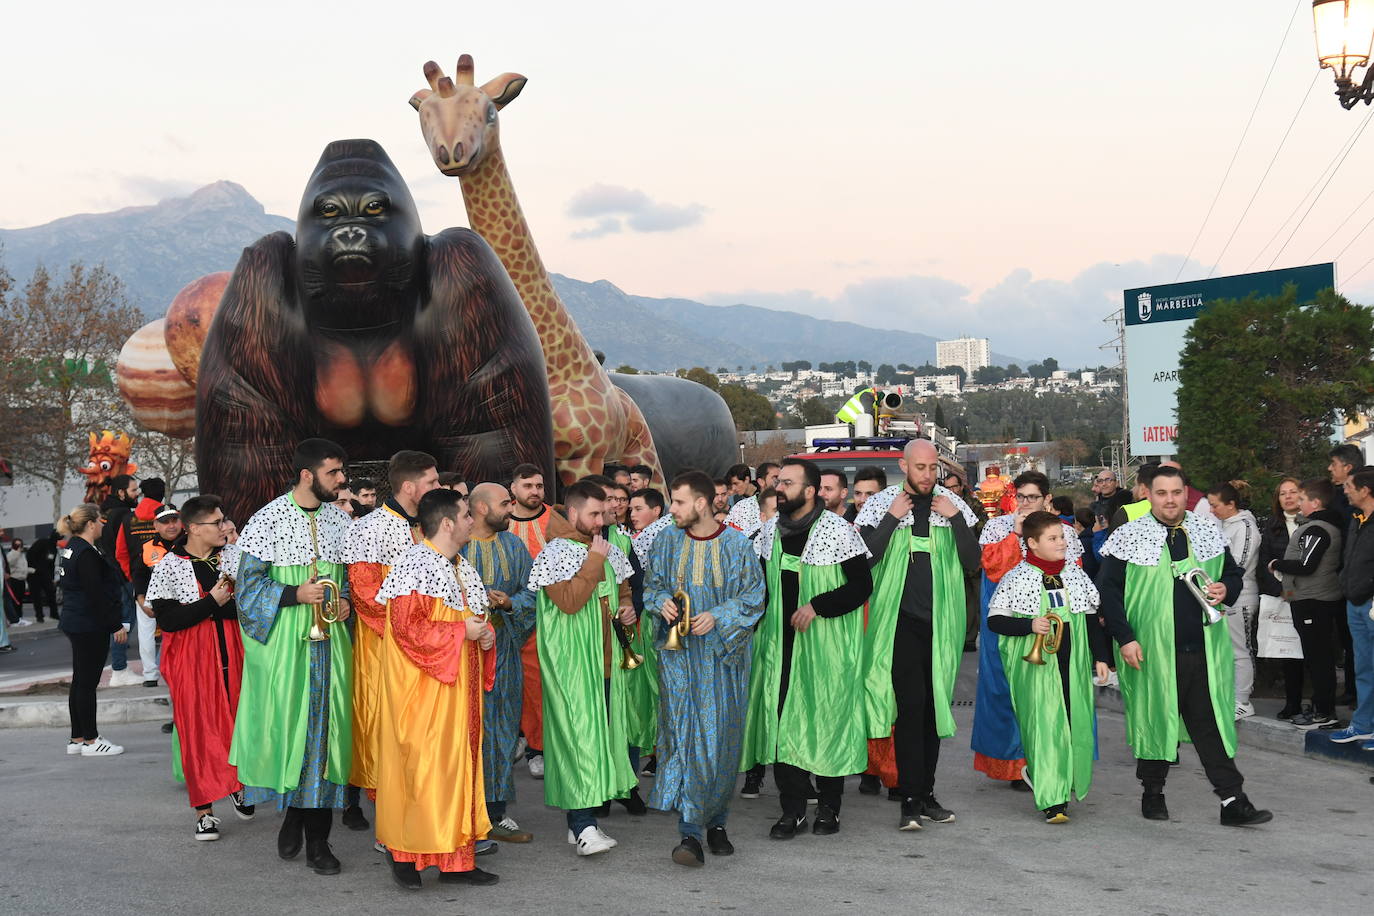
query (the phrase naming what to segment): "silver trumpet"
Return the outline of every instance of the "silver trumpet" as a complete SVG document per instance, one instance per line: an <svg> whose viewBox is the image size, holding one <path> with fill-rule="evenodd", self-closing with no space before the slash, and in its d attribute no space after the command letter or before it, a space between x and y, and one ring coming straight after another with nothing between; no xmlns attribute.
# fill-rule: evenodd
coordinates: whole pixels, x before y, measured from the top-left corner
<svg viewBox="0 0 1374 916"><path fill-rule="evenodd" d="M1202 607L1204 611L1204 625L1209 625L1217 623L1224 619L1224 606L1211 604L1206 594L1206 588L1215 582L1204 569L1197 567L1177 575L1178 579L1183 582Z"/></svg>

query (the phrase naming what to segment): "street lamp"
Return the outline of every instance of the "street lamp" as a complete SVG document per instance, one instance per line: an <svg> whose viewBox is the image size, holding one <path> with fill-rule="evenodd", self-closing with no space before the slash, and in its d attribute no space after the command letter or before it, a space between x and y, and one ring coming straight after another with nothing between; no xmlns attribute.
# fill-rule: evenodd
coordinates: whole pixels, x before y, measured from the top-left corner
<svg viewBox="0 0 1374 916"><path fill-rule="evenodd" d="M1334 70L1338 98L1343 108L1350 109L1360 102L1370 104L1374 99L1374 68L1369 67L1374 38L1374 0L1313 0L1313 16L1319 66ZM1362 83L1355 85L1353 72L1361 67L1367 68Z"/></svg>

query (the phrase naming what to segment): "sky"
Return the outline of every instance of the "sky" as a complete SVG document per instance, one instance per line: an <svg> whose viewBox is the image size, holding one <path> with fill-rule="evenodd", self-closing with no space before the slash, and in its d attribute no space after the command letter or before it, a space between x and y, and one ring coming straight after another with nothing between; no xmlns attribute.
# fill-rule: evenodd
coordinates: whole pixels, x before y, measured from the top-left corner
<svg viewBox="0 0 1374 916"><path fill-rule="evenodd" d="M1156 0L1148 4L1085 2L697 3L672 5L612 2L489 4L358 3L75 3L15 5L6 15L0 228L22 228L70 214L149 204L222 178L239 182L274 214L294 215L305 180L325 143L335 138L372 137L386 148L412 188L427 232L467 223L457 181L435 171L407 101L430 58L450 72L459 53L474 54L479 83L509 69L529 77L525 90L501 115L502 146L541 253L550 269L587 281L605 279L633 294L755 304L931 334L989 336L995 350L1079 366L1113 361L1105 319L1131 286L1194 278L1337 259L1341 292L1374 303L1374 231L1359 233L1374 217L1374 131L1359 133L1371 110L1341 110L1329 71L1317 73L1309 0ZM1350 155L1307 209L1331 161L1354 138ZM1225 184L1220 185L1253 109L1254 117Z"/></svg>

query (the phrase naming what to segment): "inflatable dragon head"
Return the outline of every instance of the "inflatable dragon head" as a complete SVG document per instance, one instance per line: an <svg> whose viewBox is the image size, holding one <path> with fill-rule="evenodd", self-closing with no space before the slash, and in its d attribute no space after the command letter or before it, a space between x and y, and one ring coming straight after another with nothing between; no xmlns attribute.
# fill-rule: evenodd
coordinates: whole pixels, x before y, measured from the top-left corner
<svg viewBox="0 0 1374 916"><path fill-rule="evenodd" d="M99 438L94 431L89 433L89 457L85 466L77 469L87 480L85 501L99 504L110 494L110 482L114 477L124 474L134 474L138 466L130 460L133 441L126 433L103 430Z"/></svg>

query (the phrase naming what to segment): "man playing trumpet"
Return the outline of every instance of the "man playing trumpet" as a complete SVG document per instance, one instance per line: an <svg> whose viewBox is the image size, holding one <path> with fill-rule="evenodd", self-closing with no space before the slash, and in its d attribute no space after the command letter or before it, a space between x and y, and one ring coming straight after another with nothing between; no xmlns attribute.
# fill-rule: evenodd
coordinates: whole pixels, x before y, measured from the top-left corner
<svg viewBox="0 0 1374 916"><path fill-rule="evenodd" d="M1098 680L1105 682L1108 672L1106 635L1096 621L1085 622L1086 615L1095 615L1099 600L1095 585L1077 564L1067 560L1067 539L1060 519L1041 509L1018 520L1027 552L1024 560L1003 575L988 604L987 627L995 635L1026 760L1027 774L1037 805L1051 824L1068 822L1067 807L1071 792L1084 799L1090 787L1095 749L1095 714L1091 679L1094 663ZM1058 619L1058 633L1052 633L1052 619Z"/></svg>
<svg viewBox="0 0 1374 916"><path fill-rule="evenodd" d="M753 628L764 611L764 579L751 542L739 532L716 521L712 510L714 483L703 472L688 471L673 479L670 489L672 526L658 532L647 554L642 627L654 627L656 645L665 646L655 618L660 618L669 630L677 629L686 610L673 595L685 595L691 607L687 634L678 634L681 649L659 651L660 727L658 737L658 770L648 805L661 810L678 812L681 841L671 854L674 861L687 867L704 865L703 840L714 855L729 855L734 851L724 828L737 774L748 702Z"/></svg>
<svg viewBox="0 0 1374 916"><path fill-rule="evenodd" d="M1178 468L1161 465L1149 486L1150 513L1119 527L1104 543L1098 581L1102 612L1110 635L1119 645L1117 670L1126 711L1127 739L1137 759L1137 775L1143 785L1142 816L1153 821L1169 819L1163 791L1171 760L1176 759L1179 740L1192 741L1221 805L1220 824L1241 827L1264 823L1273 818L1269 810L1256 810L1243 791L1243 777L1235 765L1234 668L1230 635L1226 626L1205 626L1210 608L1236 600L1242 588L1242 572L1229 553L1224 538L1213 520L1186 510L1187 487ZM1200 567L1212 581L1205 589L1205 608L1182 577Z"/></svg>
<svg viewBox="0 0 1374 916"><path fill-rule="evenodd" d="M339 874L341 866L328 844L333 808L344 808L352 758L351 719L352 644L345 625L327 624L328 640L306 639L326 591L320 580L329 579L347 589L340 548L351 519L332 503L345 477L343 448L325 439L307 439L298 445L292 458L297 477L291 491L267 504L250 518L240 538L236 594L240 623L245 636L242 686L229 759L245 788L246 804L271 802L286 810L277 841L280 858L293 859L305 845L307 865L321 875ZM352 608L347 597L339 596L339 621L346 620Z"/></svg>

